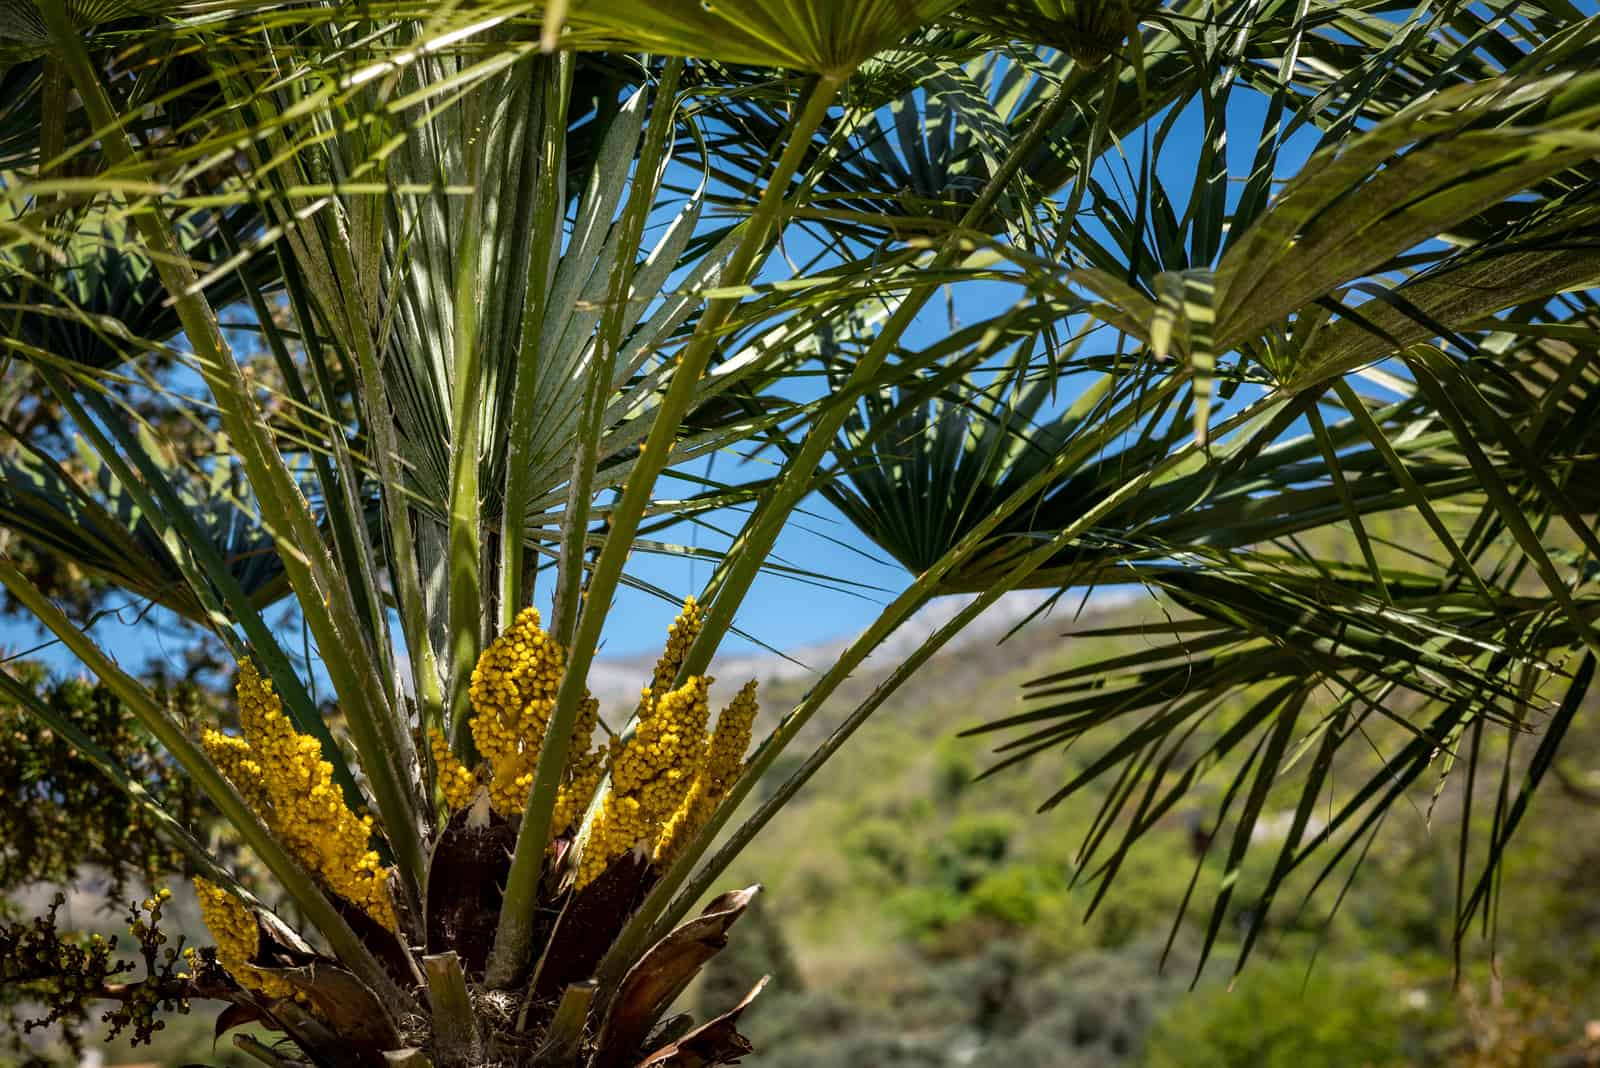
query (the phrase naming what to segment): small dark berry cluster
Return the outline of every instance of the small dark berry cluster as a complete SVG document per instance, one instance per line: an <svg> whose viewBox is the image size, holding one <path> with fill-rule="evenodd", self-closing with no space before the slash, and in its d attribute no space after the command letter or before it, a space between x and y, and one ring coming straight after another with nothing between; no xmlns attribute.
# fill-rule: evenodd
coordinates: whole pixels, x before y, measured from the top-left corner
<svg viewBox="0 0 1600 1068"><path fill-rule="evenodd" d="M0 982L9 987L25 987L42 1006L45 1015L8 1021L22 1026L13 1032L19 1044L21 1036L38 1028L60 1023L62 1035L75 1052L82 1047L79 1031L88 1016L91 1002L97 1000L112 978L133 968L132 962L114 959L115 939L107 940L97 936L82 938L59 931L56 918L66 898L58 894L45 914L27 922L9 923L0 928Z"/></svg>
<svg viewBox="0 0 1600 1068"><path fill-rule="evenodd" d="M100 1018L110 1025L109 1037L115 1037L127 1028L132 1030L131 1044L148 1043L155 1032L165 1028L165 1022L157 1017L158 1013L188 1014L191 985L190 954L185 955L182 935L169 947L168 936L159 928L163 907L172 893L163 887L156 895L129 909L129 932L137 941L147 977L141 982L107 990L118 1002Z"/></svg>
<svg viewBox="0 0 1600 1068"><path fill-rule="evenodd" d="M171 893L164 890L129 909L129 926L145 968L145 980L134 983L116 981L137 968L136 962L116 956L119 938L63 932L58 926L58 914L66 898L58 893L45 914L28 921L0 925L0 985L26 991L44 1013L10 1020L16 1046L24 1035L44 1026L59 1025L62 1038L75 1053L82 1052L82 1029L97 1002L108 1000L115 1004L99 1016L110 1027L108 1039L130 1030L133 1044L147 1043L164 1025L158 1013L188 1013L192 984L181 940L168 947L168 936L160 928L161 910Z"/></svg>

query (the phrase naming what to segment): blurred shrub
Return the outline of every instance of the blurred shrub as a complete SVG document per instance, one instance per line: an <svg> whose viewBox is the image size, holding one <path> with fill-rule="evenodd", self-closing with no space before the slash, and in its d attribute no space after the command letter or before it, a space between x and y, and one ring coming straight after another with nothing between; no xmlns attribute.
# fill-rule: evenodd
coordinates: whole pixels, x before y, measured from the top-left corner
<svg viewBox="0 0 1600 1068"><path fill-rule="evenodd" d="M1308 974L1305 960L1253 961L1231 990L1221 984L1208 984L1175 1003L1157 1021L1147 1049L1147 1068L1192 1068L1204 1065L1248 1065L1254 1068L1383 1068L1414 1063L1414 1044L1425 1023L1420 1008L1411 1006L1404 984L1395 981L1394 968L1380 959L1313 966Z"/></svg>
<svg viewBox="0 0 1600 1068"><path fill-rule="evenodd" d="M903 823L882 817L867 817L858 822L846 833L843 844L853 871L861 877L875 881L903 882L907 877L914 852L914 844L909 837Z"/></svg>
<svg viewBox="0 0 1600 1068"><path fill-rule="evenodd" d="M985 1062L1012 1068L1053 1068L1057 1066L1138 1064L1151 1023L1184 991L1193 960L1180 946L1162 969L1163 942L1148 939L1115 952L1086 950L1056 968L1032 971L1016 985L1013 1026L996 1032L985 1052Z"/></svg>
<svg viewBox="0 0 1600 1068"><path fill-rule="evenodd" d="M963 922L970 917L970 902L950 887L939 885L914 885L905 887L888 898L884 905L906 936L924 944L947 929Z"/></svg>
<svg viewBox="0 0 1600 1068"><path fill-rule="evenodd" d="M931 878L960 893L968 893L1008 858L1015 829L1015 819L994 813L962 817L952 822L933 846Z"/></svg>
<svg viewBox="0 0 1600 1068"><path fill-rule="evenodd" d="M935 744L934 756L933 787L936 799L947 805L956 803L966 791L979 771L973 745L970 740L947 736L942 738Z"/></svg>
<svg viewBox="0 0 1600 1068"><path fill-rule="evenodd" d="M738 922L726 947L709 961L701 973L694 1011L701 1020L709 1019L732 1008L765 975L771 980L763 993L746 1011L744 1019L768 1013L774 1003L787 1000L804 988L799 970L779 922L770 910L766 894L758 895Z"/></svg>
<svg viewBox="0 0 1600 1068"><path fill-rule="evenodd" d="M152 885L166 876L188 872L188 860L157 832L154 822L90 760L25 709L5 700L0 706L0 895L41 883L70 884L88 873L108 879L108 908L125 905L130 881ZM108 688L75 679L51 683L39 667L25 664L12 669L52 711L73 724L115 761L137 785L157 799L187 827L202 826L206 816L197 787L166 756ZM177 719L187 721L198 715L209 695L193 685L163 686L158 679L157 693Z"/></svg>
<svg viewBox="0 0 1600 1068"><path fill-rule="evenodd" d="M884 1007L868 1005L839 992L819 991L784 998L764 1020L758 1020L748 1028L759 1053L744 1060L754 1068L815 1068L824 1064L855 1068L924 1068L945 1063L936 1042L903 1034L903 1023Z"/></svg>

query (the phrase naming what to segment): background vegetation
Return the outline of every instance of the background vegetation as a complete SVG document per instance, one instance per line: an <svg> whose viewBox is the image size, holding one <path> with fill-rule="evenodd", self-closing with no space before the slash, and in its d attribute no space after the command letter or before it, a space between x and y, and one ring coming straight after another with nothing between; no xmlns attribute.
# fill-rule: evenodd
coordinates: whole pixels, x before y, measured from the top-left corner
<svg viewBox="0 0 1600 1068"><path fill-rule="evenodd" d="M1473 932L1458 966L1449 927L1462 785L1418 788L1386 823L1335 913L1332 898L1276 916L1251 967L1233 978L1228 959L1255 918L1247 905L1231 912L1214 961L1196 978L1207 904L1224 870L1213 850L1190 885L1212 819L1209 794L1170 815L1134 852L1116 891L1094 906L1093 888L1073 884L1082 841L1109 783L1040 818L1029 812L1060 768L975 782L990 746L957 734L1016 704L1019 685L1038 674L1140 647L1137 638L1078 639L1063 648L1061 633L1132 624L1158 636L1170 617L1153 603L1111 594L1075 622L1051 616L1009 638L983 631L933 660L743 857L733 877L764 881L768 895L679 1006L688 1011L724 1004L765 973L774 976L769 998L745 1022L759 1049L746 1063L767 1068L836 1064L875 1068L1002 1063L1024 1068L1249 1066L1343 1068L1353 1065L1470 1068L1573 1068L1600 1063L1600 907L1592 893L1600 842L1572 831L1596 820L1600 738L1589 706L1564 758L1562 785L1545 792L1507 861L1508 901L1489 931ZM253 1064L211 1037L212 1006L201 1003L146 1050L90 1041L109 1064ZM95 870L78 870L86 888L69 903L71 919L109 935L123 933ZM1259 837L1265 846L1283 834L1294 809L1291 793L1268 808ZM1378 757L1352 750L1338 776L1357 779ZM74 1062L43 1035L35 1047L50 1065ZM175 928L204 938L195 910L185 903ZM46 890L12 900L25 913L42 905ZM50 810L32 804L9 817L31 823ZM774 677L765 689L781 696L803 683ZM834 705L811 728L830 731L840 714ZM850 686L869 690L882 676L867 672ZM1093 760L1086 748L1071 766Z"/></svg>

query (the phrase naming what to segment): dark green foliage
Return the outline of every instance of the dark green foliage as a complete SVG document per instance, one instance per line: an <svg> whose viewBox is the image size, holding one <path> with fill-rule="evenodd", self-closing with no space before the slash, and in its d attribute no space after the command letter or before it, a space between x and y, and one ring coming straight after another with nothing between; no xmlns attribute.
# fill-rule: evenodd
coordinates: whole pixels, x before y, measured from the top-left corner
<svg viewBox="0 0 1600 1068"><path fill-rule="evenodd" d="M976 777L980 768L972 747L955 738L946 737L940 739L935 748L936 797L942 802L952 804L958 801Z"/></svg>
<svg viewBox="0 0 1600 1068"><path fill-rule="evenodd" d="M70 884L89 873L109 880L108 900L124 900L130 880L149 886L172 874L187 874L189 867L182 854L160 835L144 809L130 804L127 796L92 763L22 708L0 701L0 812L0 892L9 892L37 883ZM132 780L162 802L187 827L205 823L207 813L191 780L180 773L106 687L78 680L50 683L36 670L29 681L50 708L68 719L117 760ZM187 722L202 708L203 690L181 683L163 689L171 714Z"/></svg>
<svg viewBox="0 0 1600 1068"><path fill-rule="evenodd" d="M1028 863L1008 864L1018 821L999 812L957 817L944 824L931 842L907 830L917 822L917 816L867 819L846 836L846 845L851 862L867 885L881 887L886 893L884 906L906 934L932 949L963 925L1004 930L1033 924L1039 917L1041 900L1063 881L1066 872ZM944 781L937 778L934 789L943 792Z"/></svg>
<svg viewBox="0 0 1600 1068"><path fill-rule="evenodd" d="M70 1048L81 1055L84 1044L82 1031L96 1013L107 1026L107 1040L128 1031L133 1045L147 1044L166 1024L158 1015L189 1012L189 998L194 988L189 969L205 964L184 959L181 937L172 942L160 926L167 897L162 894L129 907L126 919L144 975L140 982L123 981L139 969L135 962L117 955L120 938L61 931L57 915L66 898L58 894L44 915L0 927L0 995L8 1040L15 1051L23 1053L25 1037L37 1028L55 1025Z"/></svg>

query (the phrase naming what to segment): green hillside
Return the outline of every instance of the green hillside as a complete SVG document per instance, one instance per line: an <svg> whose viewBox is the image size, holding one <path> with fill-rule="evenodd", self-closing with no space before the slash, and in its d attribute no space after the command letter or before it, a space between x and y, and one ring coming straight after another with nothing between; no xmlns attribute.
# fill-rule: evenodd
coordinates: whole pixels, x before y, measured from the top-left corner
<svg viewBox="0 0 1600 1068"><path fill-rule="evenodd" d="M1583 768L1600 765L1600 731L1591 712L1559 773L1567 787L1543 790L1510 852L1496 921L1466 941L1457 990L1451 935L1463 776L1436 777L1383 825L1341 902L1349 863L1338 868L1304 909L1295 883L1278 898L1245 972L1229 986L1240 938L1257 917L1255 890L1293 814L1294 789L1275 792L1264 811L1210 961L1190 994L1207 918L1223 880L1225 847L1207 850L1185 912L1182 904L1230 775L1220 766L1133 851L1112 888L1087 919L1095 887L1071 887L1079 848L1114 780L1108 776L1043 816L1032 809L1094 756L1086 743L973 782L991 762L992 740L956 733L1017 709L1023 681L1140 640L1067 637L1063 632L1140 623L1159 641L1169 616L1146 599L1072 624L1069 611L1035 623L1005 642L980 638L935 660L869 722L752 846L730 875L729 885L763 882L765 906L710 979L725 1005L729 990L768 971L776 977L751 1022L761 1066L997 1064L1020 1068L1084 1065L1576 1065L1600 1063L1600 902L1593 894L1600 859L1595 800L1584 797ZM1332 772L1329 805L1371 769L1353 758ZM827 730L876 680L866 675L831 706L818 730ZM1475 825L1487 826L1501 783L1476 782ZM765 693L765 708L788 707L799 688L779 683ZM1397 736L1373 731L1371 767ZM1225 716L1197 731L1194 746L1225 726ZM1505 745L1505 731L1483 743Z"/></svg>

